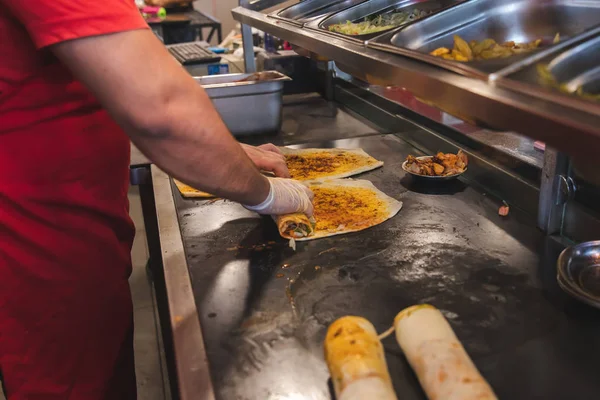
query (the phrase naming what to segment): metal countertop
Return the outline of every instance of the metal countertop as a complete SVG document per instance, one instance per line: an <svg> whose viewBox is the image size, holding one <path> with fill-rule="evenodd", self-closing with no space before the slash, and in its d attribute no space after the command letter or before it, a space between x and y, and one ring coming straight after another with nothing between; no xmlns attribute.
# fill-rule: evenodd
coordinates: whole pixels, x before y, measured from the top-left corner
<svg viewBox="0 0 600 400"><path fill-rule="evenodd" d="M386 164L382 169L361 175L389 195L404 202L404 207L394 219L366 231L299 244L295 252L279 237L275 224L228 201L208 202L185 200L174 190L174 199L199 320L201 324L217 400L331 399L327 373L322 354L322 342L328 324L340 316L351 314L367 317L381 332L390 326L396 313L405 307L425 301L442 309L473 359L501 399L595 399L600 390L596 369L600 345L600 313L565 296L555 283L555 260L560 247L547 240L535 227L535 221L513 209L506 219L496 213L501 203L461 179L439 186L419 185L405 175L400 166L406 155L420 152L393 135L374 135L366 137L308 143L307 147L360 147ZM393 338L384 342L390 370L399 399L426 399Z"/></svg>

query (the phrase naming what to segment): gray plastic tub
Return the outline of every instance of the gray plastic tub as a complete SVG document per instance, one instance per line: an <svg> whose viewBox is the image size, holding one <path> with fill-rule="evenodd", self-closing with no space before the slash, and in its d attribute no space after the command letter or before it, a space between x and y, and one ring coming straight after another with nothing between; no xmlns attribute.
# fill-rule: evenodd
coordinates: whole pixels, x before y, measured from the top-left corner
<svg viewBox="0 0 600 400"><path fill-rule="evenodd" d="M254 135L258 134L275 133L279 131L282 123L282 101L284 81L290 80L290 78L276 71L266 71L269 75L267 80L253 81L241 81L254 74L232 74L197 77L194 78L205 90L228 128L234 136Z"/></svg>

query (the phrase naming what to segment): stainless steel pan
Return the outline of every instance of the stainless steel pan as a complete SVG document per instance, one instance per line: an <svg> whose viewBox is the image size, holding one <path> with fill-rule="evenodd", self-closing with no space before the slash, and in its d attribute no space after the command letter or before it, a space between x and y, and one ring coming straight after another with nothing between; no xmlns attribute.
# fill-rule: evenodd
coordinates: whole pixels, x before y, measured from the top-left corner
<svg viewBox="0 0 600 400"><path fill-rule="evenodd" d="M493 73L530 57L533 53L520 54L508 58L478 61L466 63L451 61L428 54L438 47L453 47L453 35L457 34L467 41L491 38L499 42L511 41L520 42L528 42L538 39L543 39L542 48L552 46L552 41L557 32L563 39L576 36L600 24L600 0L471 0L405 27L380 36L367 42L368 46L418 59L464 75L486 79Z"/></svg>
<svg viewBox="0 0 600 400"><path fill-rule="evenodd" d="M284 82L290 80L290 78L276 71L261 72L268 79L256 81L246 81L254 74L232 74L195 77L196 82L204 88L226 125L233 135L238 136L272 133L278 132L281 126L282 99Z"/></svg>

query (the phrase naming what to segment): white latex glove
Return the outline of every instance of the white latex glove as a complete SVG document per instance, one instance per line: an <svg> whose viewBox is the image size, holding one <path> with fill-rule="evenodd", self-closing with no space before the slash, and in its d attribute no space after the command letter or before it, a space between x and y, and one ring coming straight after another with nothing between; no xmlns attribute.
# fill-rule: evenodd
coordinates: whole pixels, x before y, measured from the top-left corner
<svg viewBox="0 0 600 400"><path fill-rule="evenodd" d="M301 182L289 179L277 178L268 178L271 186L270 192L266 200L262 203L256 206L243 206L247 209L265 215L281 215L299 212L305 213L309 217L313 217L313 207L312 202L314 195L310 189Z"/></svg>

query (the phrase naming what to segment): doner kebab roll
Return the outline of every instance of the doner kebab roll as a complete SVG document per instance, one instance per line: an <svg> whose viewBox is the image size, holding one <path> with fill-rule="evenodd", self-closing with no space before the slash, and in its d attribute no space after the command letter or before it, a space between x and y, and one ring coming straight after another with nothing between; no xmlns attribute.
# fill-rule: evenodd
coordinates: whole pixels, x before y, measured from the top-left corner
<svg viewBox="0 0 600 400"><path fill-rule="evenodd" d="M386 362L383 347L372 324L364 318L352 316L347 316L339 319L330 325L324 342L325 356L332 380L337 400L365 400L369 399L388 400L397 400L391 381Z"/></svg>
<svg viewBox="0 0 600 400"><path fill-rule="evenodd" d="M416 305L400 312L396 317L394 323L397 341L417 376L428 398L432 400L488 400L497 399L492 389L479 372L445 318L439 310L430 305Z"/></svg>

